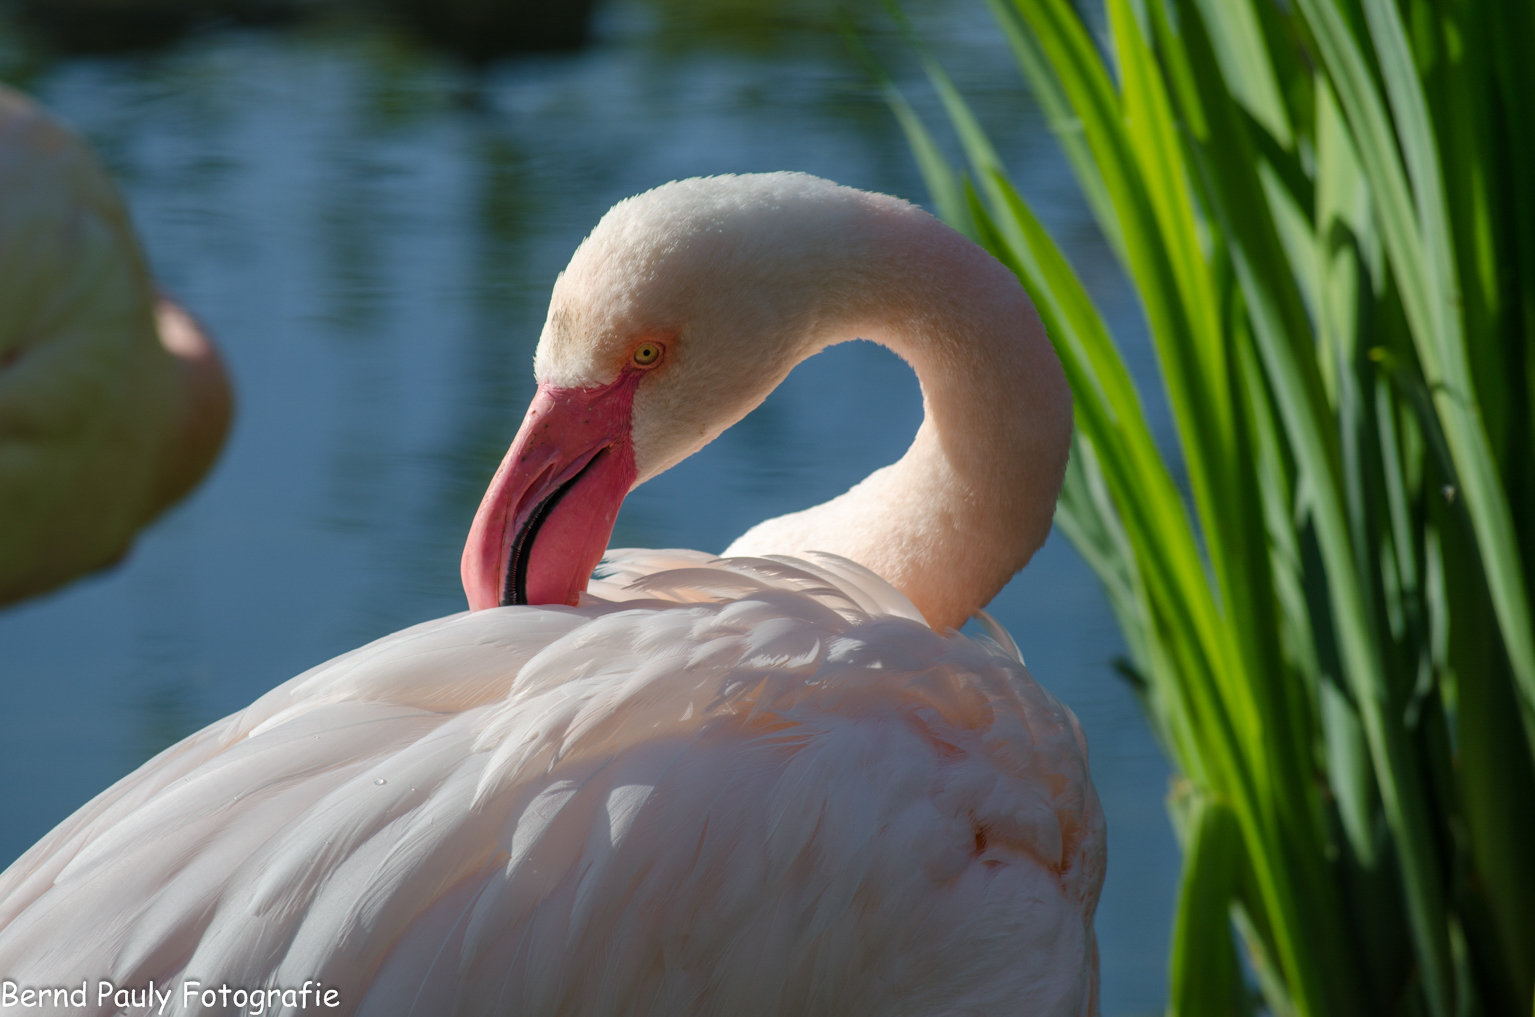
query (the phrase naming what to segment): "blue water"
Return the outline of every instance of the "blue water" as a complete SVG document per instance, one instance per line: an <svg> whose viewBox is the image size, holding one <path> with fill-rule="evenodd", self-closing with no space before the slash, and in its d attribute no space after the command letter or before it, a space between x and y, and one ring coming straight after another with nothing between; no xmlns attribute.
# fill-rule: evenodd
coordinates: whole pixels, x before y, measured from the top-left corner
<svg viewBox="0 0 1535 1017"><path fill-rule="evenodd" d="M7 703L0 749L0 865L150 754L313 664L406 624L463 609L457 557L476 504L532 393L531 359L551 282L585 232L613 201L676 177L793 168L924 202L926 193L884 104L831 26L774 24L740 0L715 22L678 0L620 0L601 10L595 45L580 54L503 61L476 77L398 34L367 23L212 29L156 54L0 62L0 70L92 139L121 183L159 278L209 325L224 348L239 394L237 425L217 469L197 494L150 529L121 568L0 614L0 663ZM1098 920L1105 1015L1159 1013L1178 858L1162 807L1168 770L1110 662L1122 646L1096 580L1058 534L992 605L1042 682L1076 710L1091 742L1093 774L1109 820L1110 868ZM719 549L758 520L825 500L901 454L920 421L920 399L909 369L880 347L852 342L805 363L758 411L704 451L632 495L619 518L615 544ZM916 9L920 31L972 95L1010 164L1107 309L1146 391L1156 391L1135 308L979 3L933 1ZM874 45L930 111L899 43L884 35Z"/></svg>

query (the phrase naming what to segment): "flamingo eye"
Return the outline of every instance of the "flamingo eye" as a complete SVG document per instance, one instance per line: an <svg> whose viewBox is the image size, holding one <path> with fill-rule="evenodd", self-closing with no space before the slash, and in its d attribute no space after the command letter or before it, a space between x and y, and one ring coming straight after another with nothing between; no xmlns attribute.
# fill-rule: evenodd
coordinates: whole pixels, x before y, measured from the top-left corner
<svg viewBox="0 0 1535 1017"><path fill-rule="evenodd" d="M645 342L635 349L633 356L633 360L636 365L644 367L650 367L657 363L662 355L663 349L659 344L652 342Z"/></svg>

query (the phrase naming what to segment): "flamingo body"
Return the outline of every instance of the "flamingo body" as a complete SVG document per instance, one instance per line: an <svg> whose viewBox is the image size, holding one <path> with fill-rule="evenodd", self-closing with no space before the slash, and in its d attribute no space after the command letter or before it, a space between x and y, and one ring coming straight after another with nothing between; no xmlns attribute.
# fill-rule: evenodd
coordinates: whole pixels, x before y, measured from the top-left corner
<svg viewBox="0 0 1535 1017"><path fill-rule="evenodd" d="M477 513L462 560L471 612L414 626L308 671L155 758L66 821L0 877L0 973L42 986L105 980L120 986L333 987L346 1014L393 1015L1017 1015L1091 1017L1097 1012L1097 956L1092 921L1104 870L1104 828L1076 719L1031 678L1006 636L980 643L955 632L1042 543L1064 464L1070 398L1032 305L1006 270L913 206L797 174L672 183L614 208L582 246L557 288L536 365L541 388ZM908 455L832 502L755 528L737 543L794 552L718 558L690 551L611 551L592 580L624 494L742 417L798 360L868 327L916 366L929 416ZM164 1013L233 1010L174 993Z"/></svg>
<svg viewBox="0 0 1535 1017"><path fill-rule="evenodd" d="M0 85L0 605L43 592L121 559L139 530L195 486L219 454L232 414L232 397L214 346L185 310L155 292L125 209L109 178L85 144L24 97Z"/></svg>
<svg viewBox="0 0 1535 1017"><path fill-rule="evenodd" d="M82 809L9 869L0 888L0 971L25 972L31 983L299 985L309 978L340 989L347 1011L363 1014L1085 1014L1094 992L1091 916L1101 877L1102 822L1075 718L999 648L933 632L898 591L848 562L712 558L689 552L619 553L609 561L616 573L583 607L500 608L425 622L294 677L241 712L172 747Z"/></svg>

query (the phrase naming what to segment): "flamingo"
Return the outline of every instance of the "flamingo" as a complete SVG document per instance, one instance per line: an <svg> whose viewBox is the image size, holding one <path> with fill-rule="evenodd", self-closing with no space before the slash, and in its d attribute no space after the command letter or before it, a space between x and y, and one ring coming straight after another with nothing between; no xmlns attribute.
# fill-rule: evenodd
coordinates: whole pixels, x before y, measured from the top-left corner
<svg viewBox="0 0 1535 1017"><path fill-rule="evenodd" d="M148 1012L158 995L99 1000L97 986L169 993L158 1013L310 1013L334 989L334 1012L373 1015L1096 1015L1095 908L1105 867L1104 828L1077 719L1030 676L1008 635L976 640L958 633L1044 541L1063 474L1070 432L1070 393L1036 312L1013 276L976 246L909 203L792 172L677 181L617 204L594 228L556 284L534 365L540 388L474 519L461 565L470 611L410 627L320 665L162 753L85 806L0 875L0 976L31 987L87 985L89 1013ZM632 488L691 454L757 405L798 361L854 335L883 341L913 365L922 385L926 417L908 453L828 504L757 525L719 557L683 550L604 550L620 503Z"/></svg>
<svg viewBox="0 0 1535 1017"><path fill-rule="evenodd" d="M227 433L231 412L230 389L212 342L189 314L171 299L155 293L120 198L87 146L20 94L0 86L0 605L41 593L121 559L140 529L191 490L210 467Z"/></svg>

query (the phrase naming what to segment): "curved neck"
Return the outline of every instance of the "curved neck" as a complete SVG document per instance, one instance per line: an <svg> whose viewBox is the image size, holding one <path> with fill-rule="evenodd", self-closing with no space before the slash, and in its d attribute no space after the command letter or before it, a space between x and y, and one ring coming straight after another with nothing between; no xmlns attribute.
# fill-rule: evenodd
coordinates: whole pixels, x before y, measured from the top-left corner
<svg viewBox="0 0 1535 1017"><path fill-rule="evenodd" d="M855 338L874 340L892 349L914 368L922 389L925 418L911 447L899 461L874 473L846 493L820 506L760 523L728 548L727 555L829 551L864 565L905 593L935 628L958 627L998 592L1045 541L1066 466L1071 426L1071 396L1061 368L1034 307L1014 276L984 251L923 212L903 203L874 217L861 245L866 256L855 278L826 284L843 291L827 304L840 310L815 330L811 350Z"/></svg>

